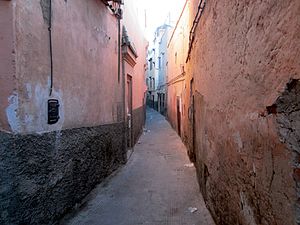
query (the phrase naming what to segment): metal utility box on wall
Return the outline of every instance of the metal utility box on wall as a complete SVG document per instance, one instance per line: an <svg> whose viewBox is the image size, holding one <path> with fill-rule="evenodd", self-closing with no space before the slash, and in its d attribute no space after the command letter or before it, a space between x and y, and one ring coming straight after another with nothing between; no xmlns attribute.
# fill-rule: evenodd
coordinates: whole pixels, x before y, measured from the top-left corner
<svg viewBox="0 0 300 225"><path fill-rule="evenodd" d="M60 117L59 116L59 101L56 99L49 99L48 102L48 124L53 124L57 123Z"/></svg>

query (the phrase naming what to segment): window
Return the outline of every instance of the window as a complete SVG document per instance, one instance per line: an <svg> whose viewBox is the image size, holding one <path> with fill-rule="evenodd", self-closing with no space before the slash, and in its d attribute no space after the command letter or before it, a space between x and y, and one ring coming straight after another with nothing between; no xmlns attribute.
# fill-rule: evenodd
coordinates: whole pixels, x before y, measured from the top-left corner
<svg viewBox="0 0 300 225"><path fill-rule="evenodd" d="M159 66L158 64L160 70L161 68L161 57L158 57L158 62Z"/></svg>
<svg viewBox="0 0 300 225"><path fill-rule="evenodd" d="M150 66L150 71L153 69L152 58L149 60Z"/></svg>

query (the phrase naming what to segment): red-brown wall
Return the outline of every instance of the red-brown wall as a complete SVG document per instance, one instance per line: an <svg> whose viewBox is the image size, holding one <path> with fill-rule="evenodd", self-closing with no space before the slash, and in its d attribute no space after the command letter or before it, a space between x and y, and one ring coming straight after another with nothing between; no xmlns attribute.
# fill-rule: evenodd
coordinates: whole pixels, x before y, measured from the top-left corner
<svg viewBox="0 0 300 225"><path fill-rule="evenodd" d="M185 85L186 93L182 103L186 106L190 106L191 102L188 95L190 79L194 77L194 143L193 150L196 157L196 164L200 187L207 204L218 224L295 224L299 223L298 187L299 183L298 169L300 131L299 122L299 90L300 66L299 62L300 50L299 21L300 1L244 1L240 2L226 1L207 1L200 21L195 31L195 40L191 50L190 58L185 65L186 71ZM191 129L193 125L187 117L183 117L183 138L192 139ZM190 17L190 29L197 11L199 1L191 0L189 9ZM174 102L170 102L168 109L174 107ZM188 107L184 107L184 114L188 114ZM177 123L171 117L172 123Z"/></svg>

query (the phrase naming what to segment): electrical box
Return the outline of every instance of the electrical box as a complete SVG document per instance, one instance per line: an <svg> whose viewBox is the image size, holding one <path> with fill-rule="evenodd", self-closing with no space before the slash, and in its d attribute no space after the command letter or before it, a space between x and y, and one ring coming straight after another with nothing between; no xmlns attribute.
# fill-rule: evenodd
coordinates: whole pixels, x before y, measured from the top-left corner
<svg viewBox="0 0 300 225"><path fill-rule="evenodd" d="M59 101L56 99L49 99L48 102L48 124L53 124L57 123L60 117L59 116Z"/></svg>

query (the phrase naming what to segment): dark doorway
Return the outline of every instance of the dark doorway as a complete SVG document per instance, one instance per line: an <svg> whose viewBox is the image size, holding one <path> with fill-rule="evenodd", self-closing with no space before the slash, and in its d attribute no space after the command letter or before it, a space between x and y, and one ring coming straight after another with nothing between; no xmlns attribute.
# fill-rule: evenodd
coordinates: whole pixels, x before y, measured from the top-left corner
<svg viewBox="0 0 300 225"><path fill-rule="evenodd" d="M162 113L161 112L161 103L162 105L161 99L161 95L162 94L158 93L158 112Z"/></svg>
<svg viewBox="0 0 300 225"><path fill-rule="evenodd" d="M132 77L129 75L127 75L127 113L128 129L127 146L129 148L133 146L133 136L132 119L133 119L132 116L133 107L132 104Z"/></svg>
<svg viewBox="0 0 300 225"><path fill-rule="evenodd" d="M188 115L190 123L190 137L189 142L188 155L190 159L192 162L196 162L195 149L195 112L194 103L195 99L194 94L194 79L192 78L190 82L190 103Z"/></svg>
<svg viewBox="0 0 300 225"><path fill-rule="evenodd" d="M181 105L180 107L181 101L179 96L177 96L177 117L178 133L180 137L181 135Z"/></svg>
<svg viewBox="0 0 300 225"><path fill-rule="evenodd" d="M152 108L155 109L155 97L156 96L152 95Z"/></svg>

